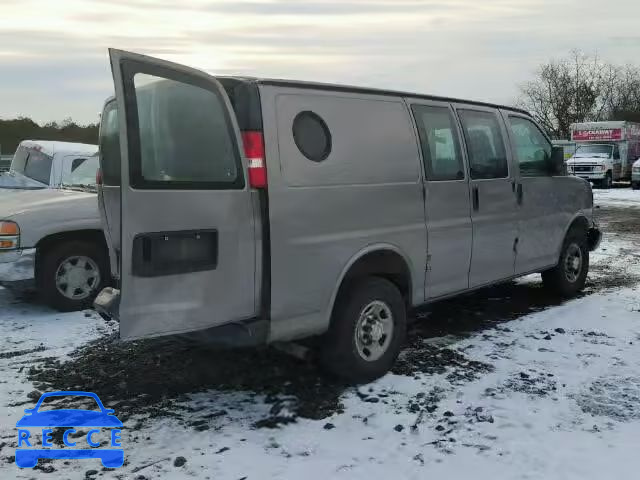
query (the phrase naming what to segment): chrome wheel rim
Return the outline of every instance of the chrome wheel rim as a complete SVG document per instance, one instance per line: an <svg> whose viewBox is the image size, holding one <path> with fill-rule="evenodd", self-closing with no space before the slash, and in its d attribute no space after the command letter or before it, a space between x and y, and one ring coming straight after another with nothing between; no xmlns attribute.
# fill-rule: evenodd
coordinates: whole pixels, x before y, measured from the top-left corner
<svg viewBox="0 0 640 480"><path fill-rule="evenodd" d="M577 244L573 243L568 246L565 256L564 265L565 278L571 283L575 283L580 275L583 263L583 256L581 248Z"/></svg>
<svg viewBox="0 0 640 480"><path fill-rule="evenodd" d="M362 309L357 322L355 332L355 340L356 348L360 357L364 360L370 362L375 361L382 357L390 345L393 334L394 325L393 316L390 308L385 302L375 300L369 303Z"/></svg>
<svg viewBox="0 0 640 480"><path fill-rule="evenodd" d="M100 272L98 267L94 260L85 256L72 256L60 263L55 275L55 282L58 292L66 298L73 300L82 300L88 298L96 289L100 282Z"/></svg>

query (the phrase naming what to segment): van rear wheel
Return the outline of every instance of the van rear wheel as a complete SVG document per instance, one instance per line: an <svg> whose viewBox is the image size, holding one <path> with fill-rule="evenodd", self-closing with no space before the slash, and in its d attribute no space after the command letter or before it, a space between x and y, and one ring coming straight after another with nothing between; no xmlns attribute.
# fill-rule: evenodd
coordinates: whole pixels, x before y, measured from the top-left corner
<svg viewBox="0 0 640 480"><path fill-rule="evenodd" d="M402 347L406 334L406 310L403 298L397 287L388 280L377 277L366 277L355 281L341 294L336 303L329 330L325 336L320 353L321 364L328 372L351 383L366 383L382 376L391 369Z"/></svg>
<svg viewBox="0 0 640 480"><path fill-rule="evenodd" d="M584 287L589 268L589 250L585 233L578 229L571 229L567 235L564 242L559 262L555 267L542 273L542 277L544 285L553 292L563 296L571 296L576 294L581 291Z"/></svg>

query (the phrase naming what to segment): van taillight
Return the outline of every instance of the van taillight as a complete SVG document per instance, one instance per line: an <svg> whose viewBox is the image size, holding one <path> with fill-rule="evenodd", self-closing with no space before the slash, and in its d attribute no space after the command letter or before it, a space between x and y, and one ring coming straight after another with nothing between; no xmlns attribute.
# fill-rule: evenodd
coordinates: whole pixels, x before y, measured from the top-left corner
<svg viewBox="0 0 640 480"><path fill-rule="evenodd" d="M96 185L102 185L103 181L102 172L101 168L98 168L96 171Z"/></svg>
<svg viewBox="0 0 640 480"><path fill-rule="evenodd" d="M249 183L252 188L267 188L267 173L265 159L264 141L262 132L258 131L244 131L242 136L244 151L249 163L248 171L249 177Z"/></svg>

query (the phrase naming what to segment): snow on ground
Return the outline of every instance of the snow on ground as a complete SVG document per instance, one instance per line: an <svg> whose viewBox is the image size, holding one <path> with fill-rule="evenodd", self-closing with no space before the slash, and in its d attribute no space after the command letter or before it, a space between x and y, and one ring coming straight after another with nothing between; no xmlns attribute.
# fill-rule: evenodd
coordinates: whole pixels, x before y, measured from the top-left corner
<svg viewBox="0 0 640 480"><path fill-rule="evenodd" d="M600 205L605 204L605 205L628 206L640 206L640 190L634 190L625 185L625 188L614 188L605 190L603 189L594 189L594 201L596 205Z"/></svg>
<svg viewBox="0 0 640 480"><path fill-rule="evenodd" d="M640 250L640 202L634 205L630 191L595 191L600 220L606 233L601 249L592 255L592 270L584 296L567 301L547 295L536 276L438 304L419 314L420 320L412 326L407 346L393 372L373 384L355 388L332 384L311 366L267 350L212 352L203 347L154 342L119 344L113 338L114 327L92 313L59 314L16 299L0 288L0 403L5 413L0 421L0 478L264 479L299 478L375 479L380 478L569 479L636 478L640 467ZM103 469L98 460L41 462L34 470L19 470L13 462L16 434L15 423L43 391L74 387L95 391L124 422L125 467L113 470Z"/></svg>

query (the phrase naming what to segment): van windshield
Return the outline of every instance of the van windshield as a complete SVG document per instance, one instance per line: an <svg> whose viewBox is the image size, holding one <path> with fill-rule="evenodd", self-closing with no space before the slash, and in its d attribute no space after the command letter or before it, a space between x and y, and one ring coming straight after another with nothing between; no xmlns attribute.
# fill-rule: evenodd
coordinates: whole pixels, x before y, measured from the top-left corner
<svg viewBox="0 0 640 480"><path fill-rule="evenodd" d="M583 157L611 158L613 149L613 145L601 144L596 144L594 145L582 145L577 147L576 152L574 156L578 158Z"/></svg>

